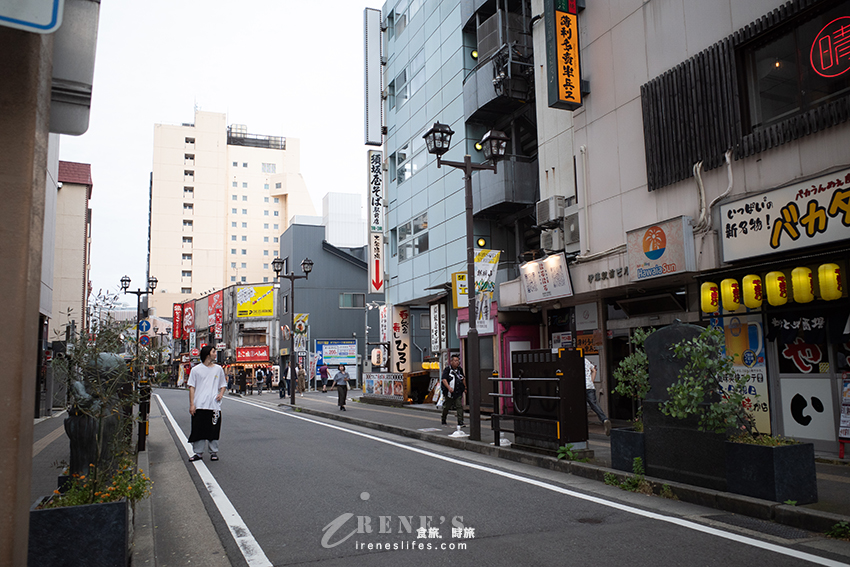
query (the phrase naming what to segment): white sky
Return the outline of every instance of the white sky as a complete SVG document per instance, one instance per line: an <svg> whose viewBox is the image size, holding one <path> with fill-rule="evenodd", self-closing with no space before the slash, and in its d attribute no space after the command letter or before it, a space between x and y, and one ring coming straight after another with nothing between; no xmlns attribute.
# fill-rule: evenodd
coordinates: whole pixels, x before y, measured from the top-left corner
<svg viewBox="0 0 850 567"><path fill-rule="evenodd" d="M247 124L249 133L301 138L301 171L319 214L323 197L328 191L366 194L366 151L363 124L363 8L381 8L384 0L229 0L153 0L132 3L121 0L101 3L91 118L87 133L79 137L61 136L60 160L91 163L94 186L91 204L93 212L91 278L95 294L100 289L116 290L123 274L131 276L131 290L144 285L147 251L148 192L152 160L153 129L155 124L193 123L195 103L201 110L227 113L227 124Z"/></svg>

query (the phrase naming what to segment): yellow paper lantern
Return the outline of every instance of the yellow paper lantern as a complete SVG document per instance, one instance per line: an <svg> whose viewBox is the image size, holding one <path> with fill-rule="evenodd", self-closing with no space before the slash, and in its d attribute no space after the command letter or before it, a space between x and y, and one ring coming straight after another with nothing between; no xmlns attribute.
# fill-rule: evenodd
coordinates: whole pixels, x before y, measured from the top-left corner
<svg viewBox="0 0 850 567"><path fill-rule="evenodd" d="M704 282L701 286L701 308L704 313L714 313L718 311L719 307L719 292L718 287L715 283L709 282Z"/></svg>
<svg viewBox="0 0 850 567"><path fill-rule="evenodd" d="M794 301L797 303L807 303L814 300L814 291L812 273L810 269L803 267L798 267L792 270L792 282Z"/></svg>
<svg viewBox="0 0 850 567"><path fill-rule="evenodd" d="M770 272L766 275L766 293L769 305L776 307L787 304L788 296L787 281L783 272L776 271Z"/></svg>
<svg viewBox="0 0 850 567"><path fill-rule="evenodd" d="M748 308L753 309L757 309L761 307L764 299L763 292L763 283L761 278L757 275L748 275L743 278L742 295L744 305Z"/></svg>
<svg viewBox="0 0 850 567"><path fill-rule="evenodd" d="M837 300L843 296L843 288L840 268L837 264L831 263L820 265L818 270L819 286L822 298L826 300Z"/></svg>
<svg viewBox="0 0 850 567"><path fill-rule="evenodd" d="M721 281L721 285L720 286L723 309L730 312L737 311L740 306L741 301L740 286L736 279L729 278Z"/></svg>

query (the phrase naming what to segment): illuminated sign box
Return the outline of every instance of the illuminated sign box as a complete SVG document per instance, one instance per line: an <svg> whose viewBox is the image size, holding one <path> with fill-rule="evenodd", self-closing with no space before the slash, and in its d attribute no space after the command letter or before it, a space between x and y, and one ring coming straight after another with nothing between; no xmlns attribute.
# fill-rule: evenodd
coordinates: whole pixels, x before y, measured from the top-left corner
<svg viewBox="0 0 850 567"><path fill-rule="evenodd" d="M685 272L695 271L695 254L693 232L690 217L682 216L635 230L627 232L627 246L630 278L635 282Z"/></svg>
<svg viewBox="0 0 850 567"><path fill-rule="evenodd" d="M575 110L582 106L581 81L581 71L578 39L577 0L545 0L544 5L546 48L548 100L548 107L569 110Z"/></svg>

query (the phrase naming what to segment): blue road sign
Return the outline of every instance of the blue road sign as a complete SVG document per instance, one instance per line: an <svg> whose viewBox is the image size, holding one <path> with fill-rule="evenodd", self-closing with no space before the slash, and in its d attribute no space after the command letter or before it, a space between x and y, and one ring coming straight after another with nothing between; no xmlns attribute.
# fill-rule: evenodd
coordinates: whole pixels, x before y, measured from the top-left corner
<svg viewBox="0 0 850 567"><path fill-rule="evenodd" d="M10 27L36 33L51 33L57 30L62 22L64 7L64 0L29 0L25 2L4 0L0 2L0 26Z"/></svg>
<svg viewBox="0 0 850 567"><path fill-rule="evenodd" d="M139 332L146 333L151 329L151 325L150 321L146 320L143 320L138 323Z"/></svg>

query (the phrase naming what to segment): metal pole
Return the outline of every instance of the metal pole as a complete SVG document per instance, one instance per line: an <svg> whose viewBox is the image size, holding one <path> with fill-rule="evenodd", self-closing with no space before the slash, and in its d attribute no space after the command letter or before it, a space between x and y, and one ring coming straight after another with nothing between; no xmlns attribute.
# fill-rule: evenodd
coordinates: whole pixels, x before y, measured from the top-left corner
<svg viewBox="0 0 850 567"><path fill-rule="evenodd" d="M470 409L470 440L481 441L480 422L480 348L476 317L475 268L473 205L473 200L471 178L473 169L470 155L465 155L464 159L466 220L467 260L467 282L468 304L467 363L468 394Z"/></svg>
<svg viewBox="0 0 850 567"><path fill-rule="evenodd" d="M294 406L296 402L295 397L296 383L297 377L296 373L295 336L295 318L296 314L295 310L294 293L294 288L295 276L294 272L290 272L289 277L291 285L291 316L292 322L290 342L290 386L291 404Z"/></svg>

